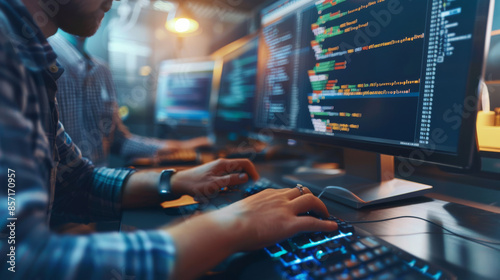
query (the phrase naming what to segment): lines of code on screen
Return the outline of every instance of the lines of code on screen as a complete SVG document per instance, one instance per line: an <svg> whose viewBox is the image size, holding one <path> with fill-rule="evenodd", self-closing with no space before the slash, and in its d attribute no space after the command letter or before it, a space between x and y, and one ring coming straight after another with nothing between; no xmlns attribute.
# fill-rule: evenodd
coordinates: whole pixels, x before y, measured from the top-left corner
<svg viewBox="0 0 500 280"><path fill-rule="evenodd" d="M234 52L225 57L223 65L218 96L217 107L214 125L215 130L223 132L231 132L246 133L253 127L253 117L254 101L256 86L258 39L253 39L245 45Z"/></svg>
<svg viewBox="0 0 500 280"><path fill-rule="evenodd" d="M272 127L304 133L416 146L428 144L432 115L438 99L449 102L448 92L442 92L442 96L435 97L434 89L458 87L460 94L454 93L454 100L463 104L465 84L450 83L445 80L445 71L457 63L461 63L460 68L467 69L467 48L470 43L472 30L468 30L467 24L473 22L474 18L464 14L467 8L473 16L474 6L466 1L436 0L422 1L400 0L321 0L317 1L299 0L279 1L262 12L263 29L259 54L259 97L257 126L262 127ZM460 73L465 81L467 76L466 71ZM464 56L457 55L458 50L462 51ZM442 101L437 106L444 106Z"/></svg>

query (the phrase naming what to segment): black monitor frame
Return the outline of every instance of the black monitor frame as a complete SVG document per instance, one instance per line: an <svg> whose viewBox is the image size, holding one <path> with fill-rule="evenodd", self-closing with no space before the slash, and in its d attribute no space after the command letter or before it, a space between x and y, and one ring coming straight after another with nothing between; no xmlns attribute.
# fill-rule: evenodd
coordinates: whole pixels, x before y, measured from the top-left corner
<svg viewBox="0 0 500 280"><path fill-rule="evenodd" d="M279 137L291 138L310 142L361 150L399 157L405 158L418 164L421 162L428 162L450 167L462 169L470 169L473 165L473 157L477 150L477 143L475 130L476 124L476 117L479 104L481 85L485 71L485 63L489 47L494 1L486 0L477 0L478 9L477 9L473 40L473 45L471 63L469 68L468 79L466 89L466 96L464 100L464 112L460 129L458 148L456 154L448 153L427 148L397 146L365 141L351 139L347 139L331 136L314 135L292 131L276 127L260 127L256 123L256 132L261 133L267 136L271 135ZM431 140L434 144L442 136L435 129L431 134ZM255 111L257 112L258 101L256 102ZM258 79L263 78L258 74Z"/></svg>

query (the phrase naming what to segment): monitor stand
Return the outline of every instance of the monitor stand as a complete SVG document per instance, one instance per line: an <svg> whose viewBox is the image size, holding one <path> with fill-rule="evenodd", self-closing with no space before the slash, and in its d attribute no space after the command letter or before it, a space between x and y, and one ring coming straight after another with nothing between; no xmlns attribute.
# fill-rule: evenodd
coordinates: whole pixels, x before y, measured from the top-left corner
<svg viewBox="0 0 500 280"><path fill-rule="evenodd" d="M327 198L358 209L365 206L394 201L419 196L432 190L432 186L395 178L394 173L394 157L380 154L349 149L344 149L344 170L335 175L327 174L303 174L285 175L283 178L287 183L300 184L309 188L314 194L318 195L324 191L322 196Z"/></svg>

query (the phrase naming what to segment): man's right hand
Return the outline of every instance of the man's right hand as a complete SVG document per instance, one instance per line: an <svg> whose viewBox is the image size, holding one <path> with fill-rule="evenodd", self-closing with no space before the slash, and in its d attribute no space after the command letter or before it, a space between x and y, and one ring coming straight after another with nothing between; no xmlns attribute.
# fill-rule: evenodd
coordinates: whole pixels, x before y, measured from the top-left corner
<svg viewBox="0 0 500 280"><path fill-rule="evenodd" d="M300 232L334 231L338 228L336 223L328 220L321 220L315 217L309 216L299 216L299 214L303 214L311 211L323 218L328 218L329 214L327 209L323 202L311 193L307 188L303 188L303 194L296 188L290 189L268 189L219 210L217 214L229 220L234 219L242 230L243 237L237 244L237 250L242 251L259 249L274 244Z"/></svg>
<svg viewBox="0 0 500 280"><path fill-rule="evenodd" d="M334 221L322 220L309 216L298 216L311 211L325 218L329 215L326 206L305 187L303 196L297 188L292 189L272 189L266 190L218 210L193 217L181 223L166 229L176 242L178 261L174 271L174 279L193 279L201 275L232 254L242 251L255 250L274 244L301 232L330 231L337 230L338 226Z"/></svg>

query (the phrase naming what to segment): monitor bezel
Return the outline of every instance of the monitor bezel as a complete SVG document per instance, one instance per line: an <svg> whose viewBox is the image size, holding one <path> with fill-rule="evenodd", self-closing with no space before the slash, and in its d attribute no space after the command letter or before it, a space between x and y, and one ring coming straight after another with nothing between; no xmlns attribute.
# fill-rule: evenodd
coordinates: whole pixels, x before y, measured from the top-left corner
<svg viewBox="0 0 500 280"><path fill-rule="evenodd" d="M471 169L473 164L473 159L478 150L476 135L476 119L479 102L482 81L484 80L485 67L489 46L494 6L494 0L477 0L477 9L473 40L472 54L467 81L465 101L470 101L468 108L470 111L468 117L462 118L462 124L460 128L458 148L456 154L426 148L398 146L374 142L340 138L332 136L314 135L292 131L276 127L262 127L256 122L255 124L256 132L267 137L291 138L308 142L331 146L355 149L394 156L407 159L416 164L423 162L427 162L450 167L462 169ZM257 74L257 85L261 84L261 76ZM254 112L258 113L258 102L255 102Z"/></svg>

